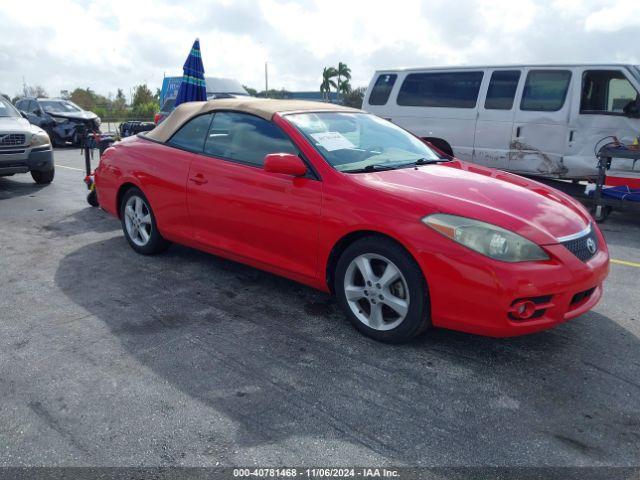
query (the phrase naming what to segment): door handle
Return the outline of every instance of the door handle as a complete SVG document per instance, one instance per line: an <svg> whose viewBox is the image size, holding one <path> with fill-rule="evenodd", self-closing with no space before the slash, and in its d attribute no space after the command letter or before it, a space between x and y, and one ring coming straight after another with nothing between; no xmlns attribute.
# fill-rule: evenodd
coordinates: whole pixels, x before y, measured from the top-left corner
<svg viewBox="0 0 640 480"><path fill-rule="evenodd" d="M198 174L193 177L189 178L189 182L190 181L198 185L202 185L207 183L208 181L202 174Z"/></svg>
<svg viewBox="0 0 640 480"><path fill-rule="evenodd" d="M521 135L521 126L517 126L516 131L516 138L519 138Z"/></svg>

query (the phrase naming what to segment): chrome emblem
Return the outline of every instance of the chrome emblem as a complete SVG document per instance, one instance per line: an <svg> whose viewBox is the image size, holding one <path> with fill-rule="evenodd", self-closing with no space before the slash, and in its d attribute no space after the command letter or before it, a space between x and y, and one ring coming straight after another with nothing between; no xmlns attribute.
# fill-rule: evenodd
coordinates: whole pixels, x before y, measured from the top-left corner
<svg viewBox="0 0 640 480"><path fill-rule="evenodd" d="M590 254L592 254L592 255L596 253L597 247L595 242L592 238L588 238L586 242L586 246Z"/></svg>

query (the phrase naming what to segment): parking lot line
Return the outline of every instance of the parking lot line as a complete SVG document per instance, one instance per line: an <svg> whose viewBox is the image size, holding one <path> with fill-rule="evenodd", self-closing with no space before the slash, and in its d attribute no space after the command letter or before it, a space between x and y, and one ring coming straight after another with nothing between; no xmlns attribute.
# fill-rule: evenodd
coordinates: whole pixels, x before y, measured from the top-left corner
<svg viewBox="0 0 640 480"><path fill-rule="evenodd" d="M73 167L71 167L63 165L55 164L55 167L58 168L62 168L79 171L84 171L84 169Z"/></svg>
<svg viewBox="0 0 640 480"><path fill-rule="evenodd" d="M616 264L634 267L640 268L640 263L638 263L627 261L615 259L611 259L610 262Z"/></svg>

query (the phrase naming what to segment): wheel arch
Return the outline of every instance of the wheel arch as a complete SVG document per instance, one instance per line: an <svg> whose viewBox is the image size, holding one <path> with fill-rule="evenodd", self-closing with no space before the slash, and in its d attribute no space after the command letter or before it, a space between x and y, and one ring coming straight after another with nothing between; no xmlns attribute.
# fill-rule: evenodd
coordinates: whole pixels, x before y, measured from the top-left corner
<svg viewBox="0 0 640 480"><path fill-rule="evenodd" d="M116 202L115 209L118 218L121 218L121 203L124 196L127 191L132 188L137 188L141 190L139 186L131 182L126 182L119 186L116 196Z"/></svg>
<svg viewBox="0 0 640 480"><path fill-rule="evenodd" d="M362 229L349 232L344 235L335 242L328 256L325 268L325 281L329 291L333 294L335 293L334 288L335 270L338 261L343 252L353 243L365 237L376 237L388 239L395 243L409 254L418 265L420 265L410 248L402 242L393 236L383 232L369 229Z"/></svg>

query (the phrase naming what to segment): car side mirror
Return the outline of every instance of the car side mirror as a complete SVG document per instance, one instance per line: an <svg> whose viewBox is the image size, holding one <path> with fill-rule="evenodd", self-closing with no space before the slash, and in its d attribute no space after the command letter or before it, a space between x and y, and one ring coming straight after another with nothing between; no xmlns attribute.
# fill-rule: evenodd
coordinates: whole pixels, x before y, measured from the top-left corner
<svg viewBox="0 0 640 480"><path fill-rule="evenodd" d="M42 111L40 110L36 110L35 113L38 117L41 117L42 115Z"/></svg>
<svg viewBox="0 0 640 480"><path fill-rule="evenodd" d="M630 101L623 109L625 116L632 118L640 118L640 97L634 101Z"/></svg>
<svg viewBox="0 0 640 480"><path fill-rule="evenodd" d="M307 167L300 157L296 155L288 153L273 153L265 156L264 161L264 165L263 167L266 172L283 174L298 177L304 176L307 171Z"/></svg>

